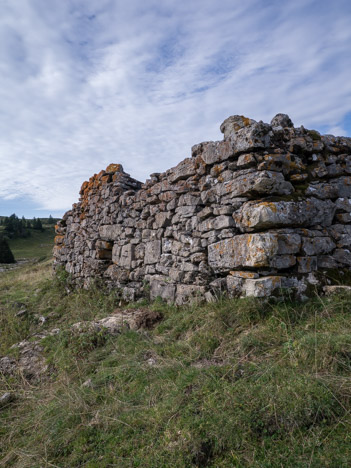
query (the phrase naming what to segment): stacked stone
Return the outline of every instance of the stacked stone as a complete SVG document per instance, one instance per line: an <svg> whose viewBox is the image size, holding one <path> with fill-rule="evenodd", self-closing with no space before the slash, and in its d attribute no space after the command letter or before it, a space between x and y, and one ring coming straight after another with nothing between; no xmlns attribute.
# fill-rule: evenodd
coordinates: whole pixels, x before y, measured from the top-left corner
<svg viewBox="0 0 351 468"><path fill-rule="evenodd" d="M55 227L56 231L54 253L54 268L57 269L58 265L64 265L66 270L71 276L73 281L80 286L88 287L93 279L102 275L111 263L112 255L112 243L101 241L98 234L100 225L115 223L118 219L120 198L133 194L141 188L141 183L124 173L123 168L120 164L110 164L105 170L95 175L81 186L79 202L73 205L72 209L65 214Z"/></svg>
<svg viewBox="0 0 351 468"><path fill-rule="evenodd" d="M221 126L224 141L199 143L192 148L192 156L162 174L154 174L142 185L123 172L121 165L112 165L82 185L80 201L64 217L57 227L55 265L63 265L77 284L87 286L92 278L101 277L112 287L120 288L126 300L134 300L148 291L152 299L158 296L180 305L197 297L212 299L217 291L227 292L232 296L268 296L286 289L302 298L311 289L322 285L349 271L351 266L351 138L322 136L318 132L294 127L288 116L279 113L269 124L238 116L228 117Z"/></svg>

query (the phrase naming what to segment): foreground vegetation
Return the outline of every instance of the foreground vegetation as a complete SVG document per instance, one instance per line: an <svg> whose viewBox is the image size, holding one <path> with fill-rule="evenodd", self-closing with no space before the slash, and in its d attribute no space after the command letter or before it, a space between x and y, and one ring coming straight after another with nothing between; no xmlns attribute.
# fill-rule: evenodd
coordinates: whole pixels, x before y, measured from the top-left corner
<svg viewBox="0 0 351 468"><path fill-rule="evenodd" d="M68 331L71 323L109 316L120 302L117 293L104 291L98 285L87 291L71 291L66 277L52 278L50 260L45 260L0 275L0 356L9 355L11 345L40 330L60 328L62 333L44 339L45 356L50 365L50 374L40 382L27 381L21 377L0 377L0 394L11 391L17 398L0 410L0 466L13 467L246 467L345 467L351 465L351 345L350 296L318 297L304 304L263 302L254 300L221 300L213 304L176 308L157 302L150 304L136 304L131 307L148 307L161 312L164 318L154 329L135 332L127 329L117 336L98 335L92 332L77 336ZM25 307L28 312L24 318L16 317L18 307ZM38 315L46 318L45 324L39 325Z"/></svg>

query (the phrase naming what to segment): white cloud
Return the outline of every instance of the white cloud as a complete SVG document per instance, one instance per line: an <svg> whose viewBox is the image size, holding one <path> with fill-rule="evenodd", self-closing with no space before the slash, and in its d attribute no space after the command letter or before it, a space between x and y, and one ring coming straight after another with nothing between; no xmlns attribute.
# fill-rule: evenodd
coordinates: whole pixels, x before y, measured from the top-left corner
<svg viewBox="0 0 351 468"><path fill-rule="evenodd" d="M37 0L16 2L0 0L2 12L0 20L0 198L30 197L35 205L48 210L66 210L77 199L80 183L112 162L120 162L132 176L144 180L150 173L165 170L190 154L190 146L203 140L220 139L219 125L227 116L237 113L268 121L278 112L288 113L297 125L328 128L338 133L343 130L343 118L351 109L351 54L350 5L343 0L333 2L300 0L292 2L249 0L245 2L196 0L190 2L133 0L129 1L76 0L71 2Z"/></svg>

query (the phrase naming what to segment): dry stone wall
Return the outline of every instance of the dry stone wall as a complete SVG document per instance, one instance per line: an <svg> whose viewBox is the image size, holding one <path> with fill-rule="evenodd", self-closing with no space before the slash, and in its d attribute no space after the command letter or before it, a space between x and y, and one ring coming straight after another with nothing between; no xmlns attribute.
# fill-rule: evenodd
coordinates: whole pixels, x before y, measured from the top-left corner
<svg viewBox="0 0 351 468"><path fill-rule="evenodd" d="M180 305L199 297L212 300L218 292L225 292L232 296L267 296L284 292L303 298L310 290L348 278L351 266L351 138L319 134L303 127L295 128L288 115L278 114L269 124L234 115L225 120L220 128L224 136L224 141L199 143L192 148L192 155L164 173L155 173L143 184L129 176L119 164L112 164L81 186L80 199L57 225L54 251L55 267L63 266L77 285L87 287L94 278L101 278L112 287L119 288L125 300L135 300L146 293Z"/></svg>

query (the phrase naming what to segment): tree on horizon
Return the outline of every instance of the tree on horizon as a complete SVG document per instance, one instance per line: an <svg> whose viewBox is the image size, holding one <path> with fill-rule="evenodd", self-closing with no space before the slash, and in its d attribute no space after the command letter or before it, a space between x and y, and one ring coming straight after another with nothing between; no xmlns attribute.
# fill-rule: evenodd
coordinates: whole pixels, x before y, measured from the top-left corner
<svg viewBox="0 0 351 468"><path fill-rule="evenodd" d="M0 263L15 263L15 259L13 254L7 241L4 237L0 236Z"/></svg>

